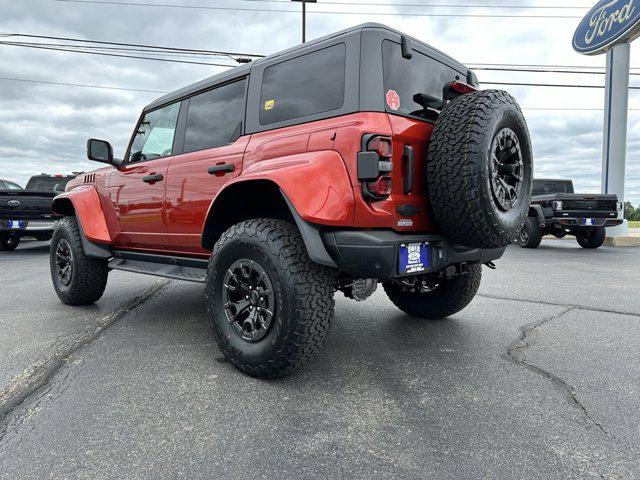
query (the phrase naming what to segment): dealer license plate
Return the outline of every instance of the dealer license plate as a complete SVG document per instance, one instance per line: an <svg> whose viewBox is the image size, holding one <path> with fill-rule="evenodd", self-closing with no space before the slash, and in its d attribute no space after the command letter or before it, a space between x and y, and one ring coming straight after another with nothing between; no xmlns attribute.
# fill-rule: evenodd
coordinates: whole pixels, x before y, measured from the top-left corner
<svg viewBox="0 0 640 480"><path fill-rule="evenodd" d="M594 226L595 224L595 219L593 218L584 218L580 219L580 224L586 226Z"/></svg>
<svg viewBox="0 0 640 480"><path fill-rule="evenodd" d="M8 220L7 225L8 228L13 229L20 229L24 228L24 221L20 220Z"/></svg>
<svg viewBox="0 0 640 480"><path fill-rule="evenodd" d="M400 274L417 273L425 271L429 269L430 263L429 249L428 242L417 243L401 244L399 251L399 266Z"/></svg>

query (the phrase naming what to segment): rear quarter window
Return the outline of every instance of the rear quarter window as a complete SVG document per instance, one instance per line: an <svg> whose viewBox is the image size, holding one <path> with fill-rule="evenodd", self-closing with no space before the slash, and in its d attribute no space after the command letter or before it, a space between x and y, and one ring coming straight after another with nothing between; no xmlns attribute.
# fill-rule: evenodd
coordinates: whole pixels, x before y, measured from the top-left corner
<svg viewBox="0 0 640 480"><path fill-rule="evenodd" d="M184 152L188 152L216 147L229 144L235 133L241 128L244 114L246 78L205 92L192 97L189 102L184 143Z"/></svg>
<svg viewBox="0 0 640 480"><path fill-rule="evenodd" d="M411 59L402 58L401 44L385 39L382 43L384 90L385 109L391 113L398 113L406 115L419 115L423 109L421 105L413 101L414 94L419 93L425 94L442 100L444 86L451 81L460 80L463 76L460 72L414 49ZM391 91L397 92L399 99L399 105L390 105L387 100L387 94Z"/></svg>
<svg viewBox="0 0 640 480"><path fill-rule="evenodd" d="M342 43L319 50L267 67L264 72L262 80L259 121L261 125L266 125L325 112L341 108L344 104L346 45Z"/></svg>

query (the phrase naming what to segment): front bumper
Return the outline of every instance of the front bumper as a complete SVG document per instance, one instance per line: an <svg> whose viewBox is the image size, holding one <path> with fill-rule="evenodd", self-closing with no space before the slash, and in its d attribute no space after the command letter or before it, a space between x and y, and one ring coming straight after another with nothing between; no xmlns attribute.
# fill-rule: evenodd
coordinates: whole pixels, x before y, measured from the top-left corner
<svg viewBox="0 0 640 480"><path fill-rule="evenodd" d="M484 263L501 258L506 248L490 249L472 249L450 243L438 235L422 234L400 234L392 231L382 230L355 231L350 230L323 232L321 235L325 248L340 270L356 278L375 278L382 280L438 272L449 266L464 263ZM401 244L428 242L430 250L430 264L428 270L415 274L401 274L399 266L399 249Z"/></svg>

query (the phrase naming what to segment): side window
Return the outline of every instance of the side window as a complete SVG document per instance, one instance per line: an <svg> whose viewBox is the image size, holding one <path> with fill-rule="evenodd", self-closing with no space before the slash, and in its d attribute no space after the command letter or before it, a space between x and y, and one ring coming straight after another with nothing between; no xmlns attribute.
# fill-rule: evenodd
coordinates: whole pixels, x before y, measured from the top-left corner
<svg viewBox="0 0 640 480"><path fill-rule="evenodd" d="M175 103L165 107L149 112L145 114L138 128L130 150L129 161L133 162L152 159L171 155L174 136L180 105L180 103Z"/></svg>
<svg viewBox="0 0 640 480"><path fill-rule="evenodd" d="M22 187L14 183L10 182L5 182L6 188L9 190L22 190Z"/></svg>
<svg viewBox="0 0 640 480"><path fill-rule="evenodd" d="M184 144L184 152L188 152L205 149L228 144L240 135L244 114L246 78L194 96L190 100L187 117Z"/></svg>
<svg viewBox="0 0 640 480"><path fill-rule="evenodd" d="M0 190L4 190L8 188L6 184L2 181L0 181Z"/></svg>
<svg viewBox="0 0 640 480"><path fill-rule="evenodd" d="M265 125L337 109L343 106L344 101L346 48L345 44L338 44L267 67L264 72L262 82L260 111L259 118L260 124Z"/></svg>

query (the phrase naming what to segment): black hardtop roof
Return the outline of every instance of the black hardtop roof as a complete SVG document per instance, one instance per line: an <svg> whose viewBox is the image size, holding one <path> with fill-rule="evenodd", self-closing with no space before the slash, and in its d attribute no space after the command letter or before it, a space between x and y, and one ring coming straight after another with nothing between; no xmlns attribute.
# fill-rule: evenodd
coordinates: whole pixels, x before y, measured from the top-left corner
<svg viewBox="0 0 640 480"><path fill-rule="evenodd" d="M444 53L417 39L385 25L380 23L368 22L339 31L331 34L266 56L250 63L238 66L183 87L158 98L145 107L144 111L150 110L160 106L188 96L216 85L220 84L248 75L253 66L296 51L330 39L342 35L359 32L364 29L372 28L377 29L383 29L408 38L415 42L444 57L449 61L451 66L457 70L466 71L467 67L450 57Z"/></svg>

